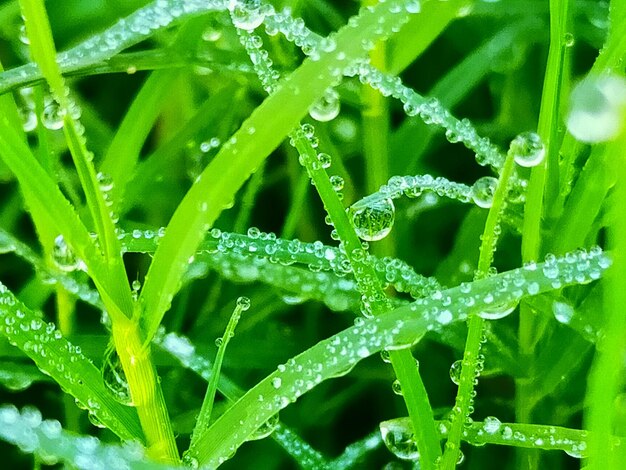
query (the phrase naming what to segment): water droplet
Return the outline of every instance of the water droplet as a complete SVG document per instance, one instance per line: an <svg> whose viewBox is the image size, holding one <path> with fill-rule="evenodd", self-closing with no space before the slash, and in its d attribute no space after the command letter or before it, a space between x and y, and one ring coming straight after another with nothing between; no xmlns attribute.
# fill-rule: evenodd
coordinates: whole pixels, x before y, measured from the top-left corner
<svg viewBox="0 0 626 470"><path fill-rule="evenodd" d="M331 165L331 156L326 153L319 153L318 155L318 159L322 167L322 168L326 169L330 167Z"/></svg>
<svg viewBox="0 0 626 470"><path fill-rule="evenodd" d="M22 122L24 132L31 132L37 128L38 120L36 112L32 108L28 107L19 107L18 112Z"/></svg>
<svg viewBox="0 0 626 470"><path fill-rule="evenodd" d="M555 318L558 322L565 324L569 324L573 317L574 313L574 308L568 303L561 301L555 301L552 305L552 311Z"/></svg>
<svg viewBox="0 0 626 470"><path fill-rule="evenodd" d="M260 0L230 0L228 7L231 13L231 17L234 25L238 28L250 31L261 25L265 17L265 13Z"/></svg>
<svg viewBox="0 0 626 470"><path fill-rule="evenodd" d="M334 175L330 177L330 182L332 186L335 191L340 191L343 189L344 185L344 180L341 176L335 175Z"/></svg>
<svg viewBox="0 0 626 470"><path fill-rule="evenodd" d="M82 266L81 260L77 258L72 250L66 243L63 235L59 235L55 238L52 253L53 261L58 268L63 271L68 272L76 271L78 269Z"/></svg>
<svg viewBox="0 0 626 470"><path fill-rule="evenodd" d="M459 385L460 383L462 367L462 360L457 360L452 364L449 372L450 376L451 379L454 384Z"/></svg>
<svg viewBox="0 0 626 470"><path fill-rule="evenodd" d="M421 5L420 0L410 0L405 3L405 8L408 13L419 13L421 10Z"/></svg>
<svg viewBox="0 0 626 470"><path fill-rule="evenodd" d="M385 445L397 458L404 460L415 460L419 459L419 454L411 425L409 420L404 418L397 419L381 422L379 426L382 438Z"/></svg>
<svg viewBox="0 0 626 470"><path fill-rule="evenodd" d="M522 167L532 167L541 163L545 156L545 146L540 136L534 132L524 132L514 138L510 145L510 150L513 154L515 162Z"/></svg>
<svg viewBox="0 0 626 470"><path fill-rule="evenodd" d="M310 116L314 119L321 122L325 122L333 120L339 114L340 108L340 103L339 94L332 88L328 88L322 98L315 103L309 110Z"/></svg>
<svg viewBox="0 0 626 470"><path fill-rule="evenodd" d="M276 389L280 389L281 385L282 387L282 382L281 378L277 377L274 377L271 382L273 387Z"/></svg>
<svg viewBox="0 0 626 470"><path fill-rule="evenodd" d="M493 198L498 185L498 180L494 177L486 176L477 180L472 187L472 198L476 205L482 208L490 208L493 202Z"/></svg>
<svg viewBox="0 0 626 470"><path fill-rule="evenodd" d="M63 110L56 101L52 101L45 106L42 114L41 121L44 126L45 127L50 130L58 130L62 128L64 124L63 118L65 114Z"/></svg>
<svg viewBox="0 0 626 470"><path fill-rule="evenodd" d="M251 304L250 298L242 296L237 299L236 304L238 308L242 311L246 311L250 308Z"/></svg>
<svg viewBox="0 0 626 470"><path fill-rule="evenodd" d="M485 418L483 426L484 431L488 434L494 434L500 430L501 424L500 420L497 418L492 416L488 416L490 417Z"/></svg>
<svg viewBox="0 0 626 470"><path fill-rule="evenodd" d="M350 207L349 212L352 223L358 236L365 241L375 241L380 240L389 234L393 226L395 218L395 207L392 199L386 198L367 205L358 202Z"/></svg>
<svg viewBox="0 0 626 470"><path fill-rule="evenodd" d="M279 422L279 414L276 414L271 417L264 423L255 431L248 438L249 441L254 440L258 440L263 439L271 435L275 430L278 426Z"/></svg>
<svg viewBox="0 0 626 470"><path fill-rule="evenodd" d="M488 320L496 320L501 319L507 316L512 313L515 309L519 301L515 300L514 301L503 304L492 306L487 308L483 308L478 314L481 318Z"/></svg>
<svg viewBox="0 0 626 470"><path fill-rule="evenodd" d="M115 399L122 404L129 406L133 406L130 390L120 359L113 345L111 343L106 350L101 371L103 382L106 387Z"/></svg>
<svg viewBox="0 0 626 470"><path fill-rule="evenodd" d="M396 380L393 381L392 386L392 390L396 395L400 395L401 397L402 393L403 395L402 388L400 381L396 379Z"/></svg>
<svg viewBox="0 0 626 470"><path fill-rule="evenodd" d="M575 39L574 35L570 32L566 32L564 36L563 43L565 47L573 47L575 43Z"/></svg>
<svg viewBox="0 0 626 470"><path fill-rule="evenodd" d="M188 467L195 470L199 468L199 463L198 459L192 456L187 452L184 452L182 462Z"/></svg>
<svg viewBox="0 0 626 470"><path fill-rule="evenodd" d="M571 93L570 106L570 112L567 118L567 127L570 133L578 140L588 143L596 143L611 140L618 135L623 125L623 110L626 105L626 80L620 77L611 75L594 78L588 78L580 82Z"/></svg>

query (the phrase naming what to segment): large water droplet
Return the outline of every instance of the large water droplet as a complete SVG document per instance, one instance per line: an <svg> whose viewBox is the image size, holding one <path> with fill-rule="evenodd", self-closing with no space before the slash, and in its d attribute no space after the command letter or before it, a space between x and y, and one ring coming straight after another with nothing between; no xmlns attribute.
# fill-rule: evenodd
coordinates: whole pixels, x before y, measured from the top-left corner
<svg viewBox="0 0 626 470"><path fill-rule="evenodd" d="M514 301L489 307L483 309L478 314L481 318L489 320L496 320L501 319L507 316L513 312L518 304L517 300Z"/></svg>
<svg viewBox="0 0 626 470"><path fill-rule="evenodd" d="M60 235L55 238L52 253L53 260L56 266L61 270L67 272L71 272L78 269L83 265L80 259L76 257L74 253L65 241L63 235Z"/></svg>
<svg viewBox="0 0 626 470"><path fill-rule="evenodd" d="M472 199L476 205L482 208L490 208L493 202L493 198L498 185L498 180L494 177L486 176L477 180L472 187Z"/></svg>
<svg viewBox="0 0 626 470"><path fill-rule="evenodd" d="M271 417L249 436L247 440L258 440L263 439L271 435L275 430L278 426L279 422L279 414L276 414Z"/></svg>
<svg viewBox="0 0 626 470"><path fill-rule="evenodd" d="M451 379L454 384L459 385L460 383L462 368L462 360L457 360L452 364L449 372L450 376Z"/></svg>
<svg viewBox="0 0 626 470"><path fill-rule="evenodd" d="M484 431L488 434L494 434L500 430L501 424L500 420L498 418L491 416L488 417L484 419L483 427Z"/></svg>
<svg viewBox="0 0 626 470"><path fill-rule="evenodd" d="M524 132L515 137L510 145L510 150L513 154L514 159L517 164L523 167L532 167L541 163L545 156L545 146L540 136L534 132Z"/></svg>
<svg viewBox="0 0 626 470"><path fill-rule="evenodd" d="M58 130L62 128L64 124L63 118L65 113L63 109L60 107L56 101L52 101L45 106L42 114L41 121L44 126L45 127L50 130Z"/></svg>
<svg viewBox="0 0 626 470"><path fill-rule="evenodd" d="M574 308L568 303L560 301L555 301L552 305L552 311L555 318L558 322L565 324L569 324L574 314Z"/></svg>
<svg viewBox="0 0 626 470"><path fill-rule="evenodd" d="M122 404L129 406L133 406L130 390L120 359L117 352L111 343L105 353L101 372L104 385L105 385L115 399Z"/></svg>
<svg viewBox="0 0 626 470"><path fill-rule="evenodd" d="M570 107L570 112L567 119L567 127L570 133L577 139L583 142L594 143L610 140L617 136L623 125L623 112L626 105L626 80L616 76L605 76L597 78L589 78L582 81L575 87L571 94Z"/></svg>
<svg viewBox="0 0 626 470"><path fill-rule="evenodd" d="M231 0L228 7L231 13L231 17L234 25L238 28L251 31L261 25L265 17L265 13L260 0Z"/></svg>
<svg viewBox="0 0 626 470"><path fill-rule="evenodd" d="M339 95L333 88L329 88L325 93L320 100L319 100L309 109L309 113L312 118L318 121L323 122L331 121L333 119L339 114L340 108L340 102Z"/></svg>
<svg viewBox="0 0 626 470"><path fill-rule="evenodd" d="M419 459L419 454L411 425L409 420L404 418L397 419L381 422L379 426L381 432L381 436L385 445L397 458L405 460L415 460Z"/></svg>
<svg viewBox="0 0 626 470"><path fill-rule="evenodd" d="M373 203L364 204L358 202L352 206L349 210L351 220L357 235L362 239L368 241L375 241L380 240L389 234L393 226L395 218L395 207L391 198L378 200Z"/></svg>

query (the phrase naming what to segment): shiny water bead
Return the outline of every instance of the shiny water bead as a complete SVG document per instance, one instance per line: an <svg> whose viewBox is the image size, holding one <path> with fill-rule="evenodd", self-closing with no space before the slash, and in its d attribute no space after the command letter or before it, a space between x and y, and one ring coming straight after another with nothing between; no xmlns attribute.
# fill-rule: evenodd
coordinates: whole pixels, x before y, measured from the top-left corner
<svg viewBox="0 0 626 470"><path fill-rule="evenodd" d="M496 320L501 319L507 316L513 312L517 306L518 302L517 300L503 304L497 305L484 308L477 314L482 318L488 320Z"/></svg>
<svg viewBox="0 0 626 470"><path fill-rule="evenodd" d="M104 192L112 191L114 184L113 180L111 176L105 173L99 172L96 176L100 190Z"/></svg>
<svg viewBox="0 0 626 470"><path fill-rule="evenodd" d="M250 31L253 30L262 24L265 17L265 10L260 0L230 0L228 7L231 13L231 17L234 25L238 28Z"/></svg>
<svg viewBox="0 0 626 470"><path fill-rule="evenodd" d="M330 182L332 186L335 191L341 191L344 187L344 180L341 176L335 175L334 175L330 177Z"/></svg>
<svg viewBox="0 0 626 470"><path fill-rule="evenodd" d="M249 298L244 296L242 296L237 299L236 304L238 308L242 311L246 311L250 308L251 304L251 302Z"/></svg>
<svg viewBox="0 0 626 470"><path fill-rule="evenodd" d="M571 93L570 104L570 111L566 122L568 130L576 139L588 143L596 143L614 139L624 126L624 110L626 106L626 79L615 75L604 75L606 76L588 78L580 82Z"/></svg>
<svg viewBox="0 0 626 470"><path fill-rule="evenodd" d="M462 360L457 360L451 365L449 373L451 379L454 384L459 385L460 383L462 367Z"/></svg>
<svg viewBox="0 0 626 470"><path fill-rule="evenodd" d="M319 153L318 156L318 161L319 161L322 168L327 169L331 166L331 162L332 160L330 155L326 153Z"/></svg>
<svg viewBox="0 0 626 470"><path fill-rule="evenodd" d="M404 460L410 460L415 461L419 459L419 454L412 427L410 421L405 418L400 418L387 421L381 422L379 426L382 439L387 449L391 452L398 458Z"/></svg>
<svg viewBox="0 0 626 470"><path fill-rule="evenodd" d="M107 349L103 362L101 373L104 385L111 393L115 400L124 405L133 406L130 390L120 359L112 343Z"/></svg>
<svg viewBox="0 0 626 470"><path fill-rule="evenodd" d="M495 417L491 416L487 417L486 417L483 424L483 428L486 433L492 435L499 431L501 426L501 423L499 419Z"/></svg>
<svg viewBox="0 0 626 470"><path fill-rule="evenodd" d="M376 241L380 240L389 234L393 226L395 218L395 207L392 198L386 198L373 201L366 204L361 201L350 207L349 212L351 220L358 237L366 241Z"/></svg>
<svg viewBox="0 0 626 470"><path fill-rule="evenodd" d="M552 312L554 316L557 321L563 324L569 324L574 316L575 311L572 305L566 302L560 301L555 301L552 305Z"/></svg>
<svg viewBox="0 0 626 470"><path fill-rule="evenodd" d="M81 268L82 264L81 260L76 257L74 253L65 241L63 235L60 235L55 238L52 253L52 257L55 264L60 270L67 272L71 272Z"/></svg>
<svg viewBox="0 0 626 470"><path fill-rule="evenodd" d="M279 424L279 414L277 413L271 417L259 427L256 431L248 437L247 441L258 440L263 439L271 435L277 428Z"/></svg>
<svg viewBox="0 0 626 470"><path fill-rule="evenodd" d="M412 0L405 2L405 8L408 13L419 13L421 10L421 4L420 0Z"/></svg>
<svg viewBox="0 0 626 470"><path fill-rule="evenodd" d="M333 88L329 88L322 97L322 98L315 103L309 110L310 116L317 121L324 122L333 120L340 113L340 103L339 94Z"/></svg>
<svg viewBox="0 0 626 470"><path fill-rule="evenodd" d="M545 146L540 136L534 132L524 132L514 138L510 145L510 152L512 152L515 162L522 167L532 167L541 163L545 156Z"/></svg>
<svg viewBox="0 0 626 470"><path fill-rule="evenodd" d="M19 107L18 110L19 115L22 122L23 130L26 132L31 132L37 128L38 120L35 110L27 106Z"/></svg>
<svg viewBox="0 0 626 470"><path fill-rule="evenodd" d="M41 121L44 126L45 127L50 130L58 130L64 127L64 122L63 120L64 116L64 110L60 107L56 101L52 101L45 106L41 117Z"/></svg>
<svg viewBox="0 0 626 470"><path fill-rule="evenodd" d="M493 203L493 198L498 185L498 180L494 177L486 176L477 180L472 187L472 199L476 205L482 208L490 208Z"/></svg>

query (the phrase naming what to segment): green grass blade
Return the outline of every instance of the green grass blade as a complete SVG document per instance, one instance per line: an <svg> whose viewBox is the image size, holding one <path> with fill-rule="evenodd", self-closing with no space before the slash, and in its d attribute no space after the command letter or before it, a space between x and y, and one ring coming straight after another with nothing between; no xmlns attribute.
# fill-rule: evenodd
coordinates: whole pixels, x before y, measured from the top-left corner
<svg viewBox="0 0 626 470"><path fill-rule="evenodd" d="M145 304L143 322L148 340L153 336L170 305L189 260L206 232L221 213L230 204L238 190L253 172L307 112L309 107L336 81L344 65L364 56L367 51L353 46L366 40L375 40L388 34L387 29L404 16L405 12L391 12L387 5L380 4L371 10L364 11L349 24L338 32L334 38L336 46L332 52L322 53L317 61L307 60L285 80L276 92L271 95L252 114L208 166L186 195L170 221L165 236L156 252L148 273L140 299Z"/></svg>
<svg viewBox="0 0 626 470"><path fill-rule="evenodd" d="M463 294L461 287L443 291L440 300L428 299L419 300L410 305L365 321L362 325L355 326L323 341L288 361L250 390L213 424L206 436L198 445L201 465L215 466L224 462L246 439L258 426L322 381L341 374L353 367L356 362L377 352L384 348L405 347L418 339L428 330L441 328L454 322L462 320L494 303L499 305L517 301L527 296L553 290L553 278L546 277L543 271L544 264L535 264L486 279L473 282L469 294ZM557 277L563 286L578 282L587 283L600 277L602 272L611 264L609 260L599 249L572 255L586 261L578 267L567 262L564 256L556 259ZM343 346L347 350L345 355L336 354ZM504 287L515 285L515 290ZM485 303L486 295L490 302Z"/></svg>
<svg viewBox="0 0 626 470"><path fill-rule="evenodd" d="M117 195L121 200L125 188L134 171L139 158L141 149L159 114L166 97L179 74L179 70L167 70L151 74L144 84L132 103L116 133L102 161L99 170L105 174L109 175L115 184Z"/></svg>
<svg viewBox="0 0 626 470"><path fill-rule="evenodd" d="M196 446L198 441L201 440L208 429L211 421L211 416L223 361L227 346L234 334L235 329L242 313L248 309L251 301L247 298L239 297L237 301L235 309L232 314L223 335L218 341L218 349L211 373L206 392L198 418L191 437L191 442L186 457L192 462L197 460L197 451Z"/></svg>

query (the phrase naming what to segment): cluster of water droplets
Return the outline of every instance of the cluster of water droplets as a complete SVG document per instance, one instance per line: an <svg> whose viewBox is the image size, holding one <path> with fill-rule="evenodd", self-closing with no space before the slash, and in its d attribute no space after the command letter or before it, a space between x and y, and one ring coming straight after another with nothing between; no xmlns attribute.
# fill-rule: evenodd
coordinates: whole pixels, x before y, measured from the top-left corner
<svg viewBox="0 0 626 470"><path fill-rule="evenodd" d="M53 465L62 462L81 470L127 470L131 468L150 468L150 464L145 461L144 449L140 444L131 442L120 445L105 444L100 442L98 438L91 436L77 436L63 430L58 420L43 420L39 410L31 406L26 406L21 411L12 405L3 405L0 409L0 436L5 440L19 447L21 451L37 455L41 462L47 465ZM165 466L158 466L164 469L169 468Z"/></svg>
<svg viewBox="0 0 626 470"><path fill-rule="evenodd" d="M465 425L462 433L463 439L475 446L482 446L486 444L497 444L549 450L562 450L570 456L577 458L585 458L587 449L587 431L578 431L545 425L504 424L497 417L489 416L482 421L475 421L469 422ZM403 417L385 421L380 423L380 429L383 440L388 449L398 458L406 460L420 460L410 418ZM445 438L449 434L448 421L439 421L438 430L441 438Z"/></svg>
<svg viewBox="0 0 626 470"><path fill-rule="evenodd" d="M0 253L14 252L18 256L26 261L33 266L43 283L49 284L53 284L57 283L61 285L69 292L85 302L98 308L102 308L102 304L98 292L74 277L64 274L72 272L72 270L62 269L60 271L52 270L43 262L41 258L26 245L4 230L0 229ZM61 244L62 251L65 252L68 247ZM62 256L55 264L59 261L63 262L66 256ZM74 261L70 260L71 262L70 266L74 265ZM82 262L79 267L83 268Z"/></svg>
<svg viewBox="0 0 626 470"><path fill-rule="evenodd" d="M466 425L463 431L463 439L473 444L479 446L491 443L549 450L561 450L570 456L576 458L585 458L587 449L587 432L560 428L555 426L541 425L507 424L503 423L496 417L490 416L485 418L483 422L473 422Z"/></svg>
<svg viewBox="0 0 626 470"><path fill-rule="evenodd" d="M328 271L340 277L339 281L334 277L337 288L347 291L354 288L354 282L346 278L352 273L352 268L343 249L326 245L319 241L308 243L296 239L290 240L279 238L273 233L263 232L252 226L245 235L226 232L214 228L199 248L199 253L195 256L194 264L206 263L207 267L211 267L228 276L238 269L242 280L255 280L260 278L258 271L269 264L283 267L300 264L315 276ZM399 259L387 257L382 258L367 255L381 281L386 285L392 285L397 291L408 293L416 299L442 288L434 278L420 275L405 262ZM148 236L142 229L130 232L120 232L120 237L124 251L137 252L153 252L158 245L159 236L153 231L149 231Z"/></svg>
<svg viewBox="0 0 626 470"><path fill-rule="evenodd" d="M53 323L44 321L39 315L34 313L18 302L8 289L0 283L0 332L6 337L10 344L17 347L35 362L40 371L50 376L60 385L63 390L69 390L74 396L79 397L77 403L83 408L88 410L94 419L100 422L111 422L112 417L100 404L98 398L86 395L88 390L83 389L84 381L93 379L97 380L97 370L83 354L80 347L74 345L67 341ZM94 377L88 377L86 373L93 373ZM72 364L81 365L77 367Z"/></svg>

